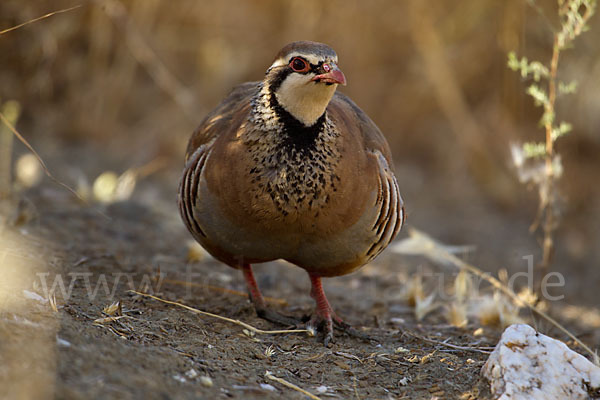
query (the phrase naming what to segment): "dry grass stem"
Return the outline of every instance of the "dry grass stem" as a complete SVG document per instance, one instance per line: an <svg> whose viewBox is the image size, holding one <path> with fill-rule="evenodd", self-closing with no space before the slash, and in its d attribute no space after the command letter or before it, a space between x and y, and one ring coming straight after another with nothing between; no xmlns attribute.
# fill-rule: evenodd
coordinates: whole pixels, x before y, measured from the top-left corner
<svg viewBox="0 0 600 400"><path fill-rule="evenodd" d="M357 383L358 379L353 375L352 377L354 393L355 397L359 400L360 400L360 397L358 391Z"/></svg>
<svg viewBox="0 0 600 400"><path fill-rule="evenodd" d="M362 364L364 362L357 356L349 353L337 351L332 354L334 354L348 359L357 361Z"/></svg>
<svg viewBox="0 0 600 400"><path fill-rule="evenodd" d="M159 88L169 95L182 110L187 118L188 117L192 122L197 120L198 101L189 89L173 75L167 67L144 39L139 31L129 16L126 7L118 0L108 0L104 1L99 1L103 10L111 19L118 28L123 32L126 44L131 54L140 65L147 71Z"/></svg>
<svg viewBox="0 0 600 400"><path fill-rule="evenodd" d="M409 235L413 238L424 242L430 251L422 253L433 260L443 260L462 270L465 270L474 275L488 282L495 288L510 298L517 306L529 309L533 312L549 322L591 355L594 363L600 366L600 357L566 328L550 316L544 311L533 305L529 304L516 294L506 285L486 272L484 272L478 268L465 262L447 251L436 243L433 239L424 233L413 228L409 228Z"/></svg>
<svg viewBox="0 0 600 400"><path fill-rule="evenodd" d="M120 301L117 301L110 304L110 305L103 308L103 313L109 316L121 316L123 315L122 310L122 306Z"/></svg>
<svg viewBox="0 0 600 400"><path fill-rule="evenodd" d="M50 172L45 163L40 156L36 151L30 144L16 129L4 115L4 114L0 112L0 119L9 129L27 148L36 158L44 170L45 174L54 182L67 190L80 200L85 203L86 203L84 199L73 189L66 184L54 177Z"/></svg>
<svg viewBox="0 0 600 400"><path fill-rule="evenodd" d="M463 346L455 345L450 343L439 341L421 336L409 331L404 332L420 340L454 349L466 351L470 351L475 352L486 354L491 354L493 348L484 347L486 348L476 347Z"/></svg>
<svg viewBox="0 0 600 400"><path fill-rule="evenodd" d="M184 308L197 314L205 315L235 324L243 327L247 329L252 332L260 334L274 334L297 333L309 333L309 330L304 329L284 330L274 330L268 331L260 329L241 321L225 317L215 314L203 311L197 309L178 302L171 301L154 296L147 293L144 293L133 290L127 291L144 297L148 297L153 299L167 304L174 305L179 307Z"/></svg>
<svg viewBox="0 0 600 400"><path fill-rule="evenodd" d="M13 31L22 27L41 20L45 19L54 15L71 11L80 7L82 7L82 5L81 4L72 7L52 12L46 14L41 16L22 23L7 29L0 31L0 35Z"/></svg>
<svg viewBox="0 0 600 400"><path fill-rule="evenodd" d="M52 293L52 294L48 296L48 297L49 304L54 313L55 312L58 312L58 306L57 306L55 293Z"/></svg>
<svg viewBox="0 0 600 400"><path fill-rule="evenodd" d="M267 371L266 370L265 377L269 379L277 382L289 388L297 391L304 394L305 395L314 400L321 400L320 398L305 390L281 378L274 376L271 372Z"/></svg>
<svg viewBox="0 0 600 400"><path fill-rule="evenodd" d="M13 135L6 124L0 126L0 198L6 197L10 195L12 191L12 175L11 171L12 167L12 157ZM0 111L10 123L13 127L19 117L20 111L20 104L13 100L0 105L2 106Z"/></svg>
<svg viewBox="0 0 600 400"><path fill-rule="evenodd" d="M168 165L168 158L160 156L153 159L147 163L139 167L132 169L135 174L138 178L143 178L151 175L167 167Z"/></svg>
<svg viewBox="0 0 600 400"><path fill-rule="evenodd" d="M314 361L319 359L326 355L331 354L331 352L324 352L302 359L302 361Z"/></svg>
<svg viewBox="0 0 600 400"><path fill-rule="evenodd" d="M467 166L469 171L488 192L497 198L502 198L506 195L498 188L510 185L510 178L506 172L493 163L495 158L485 140L484 130L476 119L472 110L465 97L456 73L452 68L442 34L438 30L437 26L440 21L435 21L435 14L425 1L417 0L412 0L409 7L412 25L410 31L416 50L423 61L425 73L431 84L434 95L443 113L449 124L458 144L466 157ZM494 181L494 186L488 183ZM494 174L490 180L490 173Z"/></svg>
<svg viewBox="0 0 600 400"><path fill-rule="evenodd" d="M434 94L455 135L458 142L467 154L471 151L486 152L487 150L478 122L474 117L460 87L455 75L446 59L444 43L438 32L431 10L426 10L426 3L417 0L410 3L412 28L410 32L417 51L423 60L427 77L431 82Z"/></svg>
<svg viewBox="0 0 600 400"><path fill-rule="evenodd" d="M128 317L124 315L120 315L122 316L112 316L101 318L96 319L92 322L95 324L103 324L119 320L120 319Z"/></svg>

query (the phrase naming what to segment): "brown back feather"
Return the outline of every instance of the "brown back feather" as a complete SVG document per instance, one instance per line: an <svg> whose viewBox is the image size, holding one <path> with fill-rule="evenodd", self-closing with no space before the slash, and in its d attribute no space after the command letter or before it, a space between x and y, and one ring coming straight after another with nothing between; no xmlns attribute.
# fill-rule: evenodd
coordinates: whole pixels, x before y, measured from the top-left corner
<svg viewBox="0 0 600 400"><path fill-rule="evenodd" d="M258 89L259 82L246 82L233 88L227 97L212 111L206 116L192 135L189 141L186 153L186 162L198 147L213 140L214 138L227 132L231 127L231 121L235 118L235 114L243 109L247 109L252 97Z"/></svg>

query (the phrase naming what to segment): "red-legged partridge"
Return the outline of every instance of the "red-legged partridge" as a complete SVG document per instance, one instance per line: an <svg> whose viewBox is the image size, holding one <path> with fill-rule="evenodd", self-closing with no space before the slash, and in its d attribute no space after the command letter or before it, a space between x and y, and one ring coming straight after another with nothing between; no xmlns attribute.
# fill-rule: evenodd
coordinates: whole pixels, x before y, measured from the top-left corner
<svg viewBox="0 0 600 400"><path fill-rule="evenodd" d="M351 99L336 91L337 86L346 84L345 76L338 67L338 56L328 45L314 42L302 41L289 44L280 51L261 82L252 82L239 85L202 122L189 141L184 172L179 191L180 211L184 222L196 240L215 258L243 272L251 299L259 316L271 321L287 324L296 322L267 308L253 275L251 264L284 259L308 271L312 287L311 294L316 303L316 310L307 325L310 330L324 326L325 344L333 340L333 325L352 334L359 334L335 315L323 291L320 278L348 274L375 258L394 238L403 225L405 214L402 200L392 168L393 164L389 147L382 133L366 114Z"/></svg>

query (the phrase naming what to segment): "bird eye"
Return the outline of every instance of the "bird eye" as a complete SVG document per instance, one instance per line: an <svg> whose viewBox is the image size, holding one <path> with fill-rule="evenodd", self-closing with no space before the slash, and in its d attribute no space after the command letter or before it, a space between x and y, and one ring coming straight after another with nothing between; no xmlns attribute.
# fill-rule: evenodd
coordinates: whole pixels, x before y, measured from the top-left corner
<svg viewBox="0 0 600 400"><path fill-rule="evenodd" d="M295 57L291 60L290 65L290 67L296 72L307 72L309 68L309 66L307 62L303 59L299 57Z"/></svg>

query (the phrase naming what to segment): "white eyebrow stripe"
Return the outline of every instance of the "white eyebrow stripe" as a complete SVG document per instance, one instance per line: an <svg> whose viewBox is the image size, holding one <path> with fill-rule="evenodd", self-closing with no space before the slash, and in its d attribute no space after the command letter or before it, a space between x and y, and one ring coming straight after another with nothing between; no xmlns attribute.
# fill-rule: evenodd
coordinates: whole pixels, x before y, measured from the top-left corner
<svg viewBox="0 0 600 400"><path fill-rule="evenodd" d="M316 65L323 60L314 55L298 53L299 52L295 52L288 55L288 60L294 57L301 57L305 59L310 63L314 65Z"/></svg>
<svg viewBox="0 0 600 400"><path fill-rule="evenodd" d="M305 59L310 63L314 65L318 65L323 60L315 55L299 53L300 52L293 52L288 55L286 59L282 57L274 61L272 65L269 68L269 69L286 65L291 58L296 57L301 57ZM337 57L332 60L332 61L337 64Z"/></svg>
<svg viewBox="0 0 600 400"><path fill-rule="evenodd" d="M287 61L282 58L280 58L274 61L274 63L268 68L271 69L277 67L282 66L287 64Z"/></svg>

